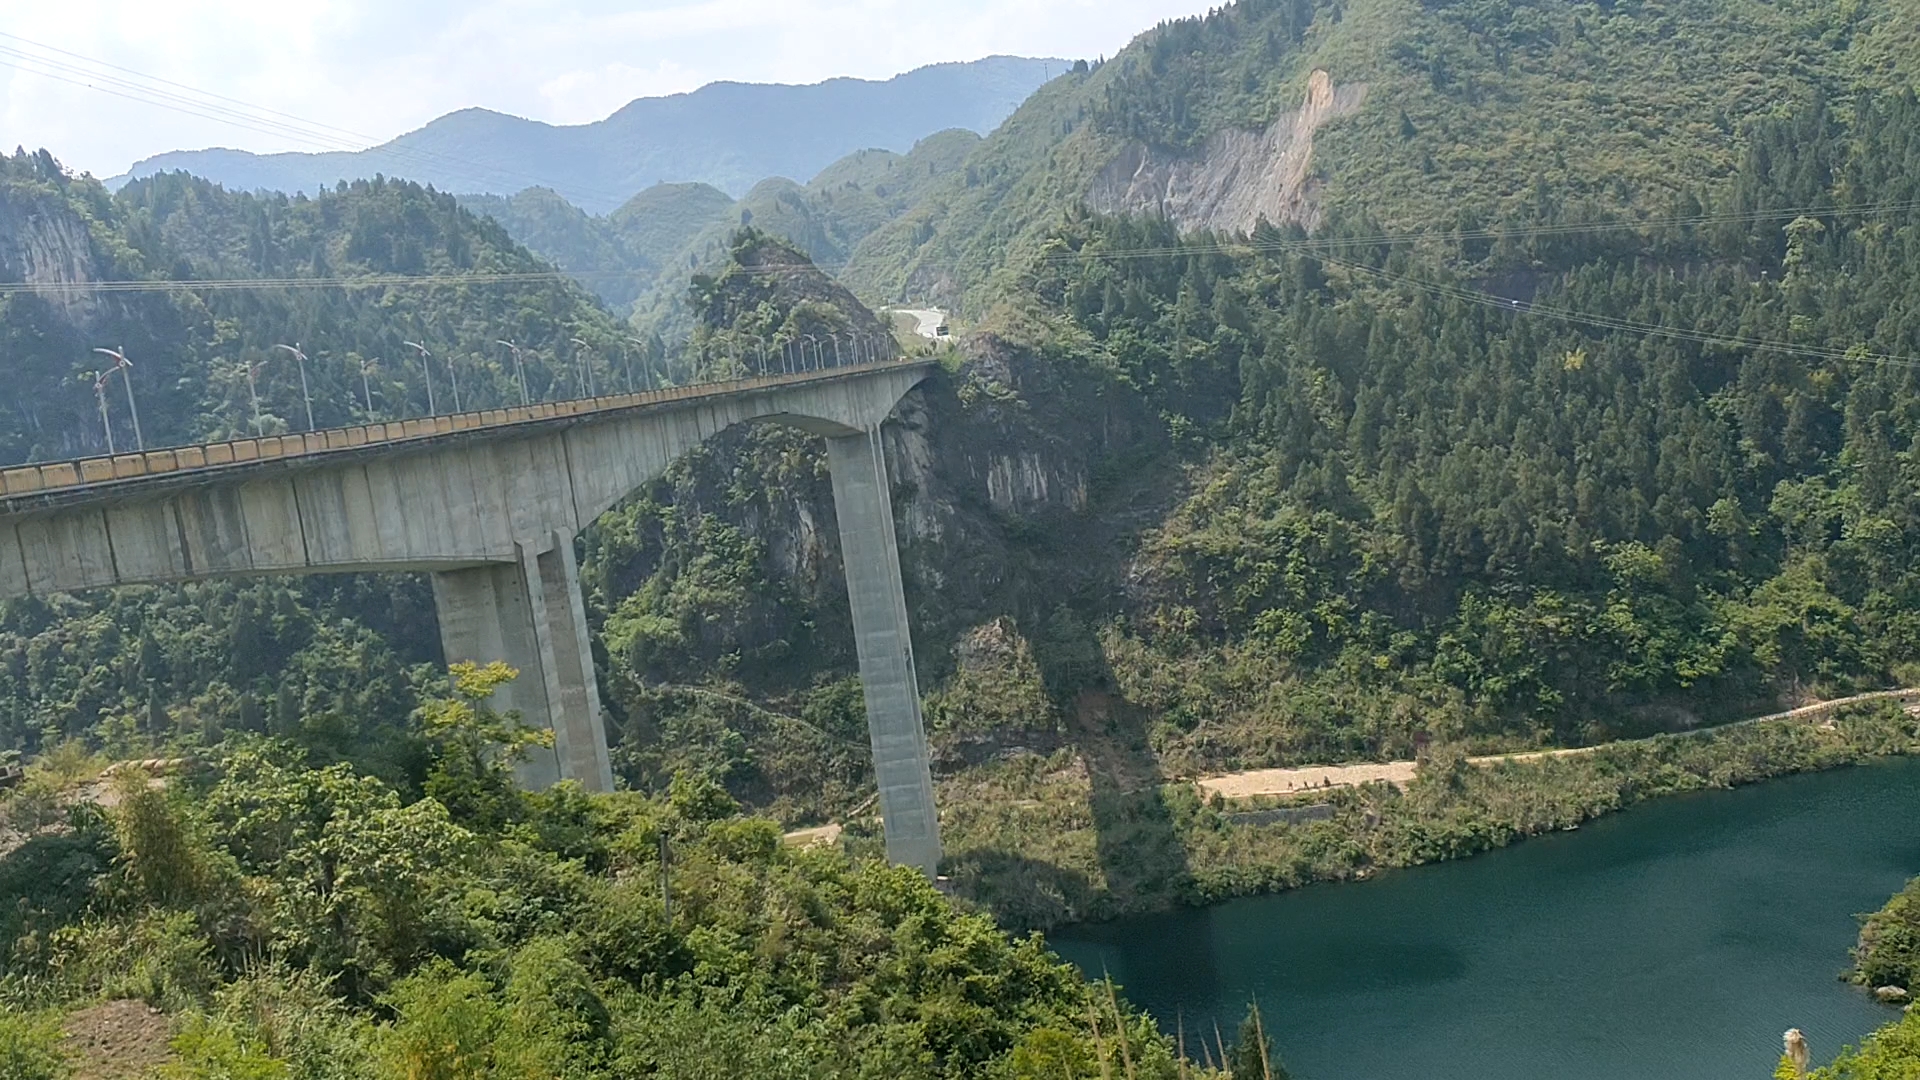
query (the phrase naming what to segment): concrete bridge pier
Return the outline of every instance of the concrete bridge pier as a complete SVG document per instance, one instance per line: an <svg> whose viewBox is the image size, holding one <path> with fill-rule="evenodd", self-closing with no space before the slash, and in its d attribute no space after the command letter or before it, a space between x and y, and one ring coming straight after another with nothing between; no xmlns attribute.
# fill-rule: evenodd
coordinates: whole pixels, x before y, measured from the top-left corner
<svg viewBox="0 0 1920 1080"><path fill-rule="evenodd" d="M570 529L558 529L536 542L516 542L518 560L435 572L432 581L444 652L449 663L504 661L521 673L518 678L495 693L494 708L518 713L523 723L554 731L553 750L536 749L515 768L518 781L531 790L543 790L564 778L575 779L590 791L613 791L609 752Z"/></svg>
<svg viewBox="0 0 1920 1080"><path fill-rule="evenodd" d="M919 867L930 876L936 873L941 854L939 829L890 500L890 488L877 425L863 433L827 438L829 461L862 683L889 862Z"/></svg>

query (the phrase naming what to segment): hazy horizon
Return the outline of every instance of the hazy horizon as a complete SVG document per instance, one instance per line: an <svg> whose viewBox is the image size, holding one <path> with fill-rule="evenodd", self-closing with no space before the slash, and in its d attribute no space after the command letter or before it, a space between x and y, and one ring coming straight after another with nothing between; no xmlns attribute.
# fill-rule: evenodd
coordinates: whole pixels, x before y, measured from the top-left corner
<svg viewBox="0 0 1920 1080"><path fill-rule="evenodd" d="M316 7L255 5L238 0L185 0L162 11L123 0L76 0L17 13L0 30L0 127L8 144L47 149L71 168L110 177L157 153L218 147L258 153L365 149L464 108L480 108L555 125L590 124L635 99L689 92L715 82L811 84L842 77L881 81L932 64L963 63L995 55L1076 59L1110 55L1158 21L1203 12L1206 0L1063 0L1038 6L1007 0L965 0L936 11L902 0L652 0L635 9L603 0L449 2L391 5L362 0Z"/></svg>

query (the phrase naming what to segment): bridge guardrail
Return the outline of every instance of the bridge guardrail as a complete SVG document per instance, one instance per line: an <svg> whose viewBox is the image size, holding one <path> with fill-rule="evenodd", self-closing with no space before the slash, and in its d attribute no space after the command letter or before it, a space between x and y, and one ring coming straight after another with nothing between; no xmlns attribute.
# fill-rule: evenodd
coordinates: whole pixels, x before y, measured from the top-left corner
<svg viewBox="0 0 1920 1080"><path fill-rule="evenodd" d="M819 381L851 373L927 362L920 358L903 357L890 360L825 368L815 371L695 384L625 394L565 400L374 423L302 433L265 436L126 454L0 468L0 499L43 494L157 475L172 475L248 462L314 456L334 451L400 443L466 431L489 429L772 387Z"/></svg>

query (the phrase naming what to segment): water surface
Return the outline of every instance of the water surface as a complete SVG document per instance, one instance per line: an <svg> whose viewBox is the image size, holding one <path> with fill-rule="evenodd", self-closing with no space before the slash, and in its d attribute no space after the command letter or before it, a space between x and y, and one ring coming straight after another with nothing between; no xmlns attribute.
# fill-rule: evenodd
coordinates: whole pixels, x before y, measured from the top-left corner
<svg viewBox="0 0 1920 1080"><path fill-rule="evenodd" d="M1898 1014L1840 981L1862 914L1878 907L1920 867L1920 760L1904 760L1779 780L1738 790L1674 797L1468 860L1392 872L1368 882L1316 886L1290 893L1056 932L1053 947L1096 977L1106 970L1171 1031L1180 1017L1190 1038L1219 1024L1229 1042L1250 998L1257 998L1295 1080L1760 1080L1770 1077L1785 1028L1801 1027L1822 1062Z"/></svg>

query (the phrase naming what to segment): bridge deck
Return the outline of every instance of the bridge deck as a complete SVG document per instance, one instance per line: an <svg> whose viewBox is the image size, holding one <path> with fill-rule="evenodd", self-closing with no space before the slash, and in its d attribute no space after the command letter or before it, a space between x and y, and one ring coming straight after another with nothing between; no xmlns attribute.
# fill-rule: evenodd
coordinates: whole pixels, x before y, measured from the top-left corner
<svg viewBox="0 0 1920 1080"><path fill-rule="evenodd" d="M886 369L934 363L924 358L905 358L864 364L851 364L809 372L764 376L617 395L439 415L388 422L58 462L21 465L0 470L0 515L27 512L64 501L62 497L163 478L196 479L211 473L268 462L320 458L426 443L446 436L524 431L642 408L682 404L735 394L833 380Z"/></svg>

